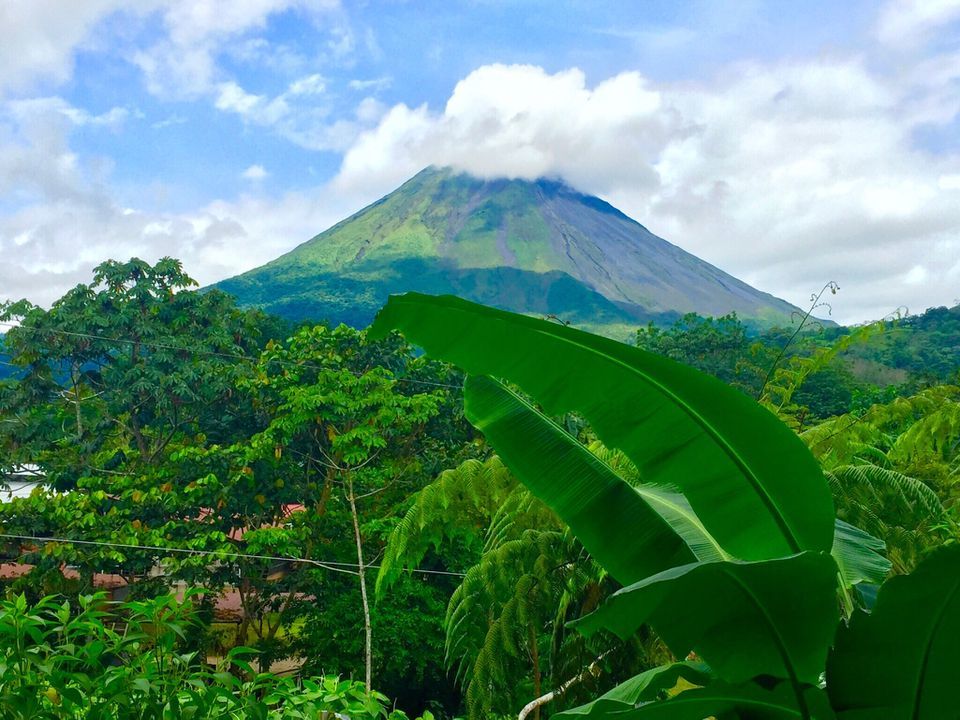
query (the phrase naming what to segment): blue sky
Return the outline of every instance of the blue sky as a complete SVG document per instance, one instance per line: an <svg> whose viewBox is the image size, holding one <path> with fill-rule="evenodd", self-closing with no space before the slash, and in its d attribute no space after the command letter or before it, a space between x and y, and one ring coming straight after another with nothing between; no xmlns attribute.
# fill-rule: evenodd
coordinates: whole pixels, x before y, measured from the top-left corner
<svg viewBox="0 0 960 720"><path fill-rule="evenodd" d="M10 0L0 7L0 299L23 296L49 303L104 258L182 256L189 272L205 284L266 262L387 192L427 163L448 164L483 176L558 176L582 190L601 195L659 234L759 287L799 304L829 279L841 283L833 314L846 323L879 317L903 305L913 311L958 301L960 280L960 0L877 2L466 2L337 2L333 0L84 0Z"/></svg>

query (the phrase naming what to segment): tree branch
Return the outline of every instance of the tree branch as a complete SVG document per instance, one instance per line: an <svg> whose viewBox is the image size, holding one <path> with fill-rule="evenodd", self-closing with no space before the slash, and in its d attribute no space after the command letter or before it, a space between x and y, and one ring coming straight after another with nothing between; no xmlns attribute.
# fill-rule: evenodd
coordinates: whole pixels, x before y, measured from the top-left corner
<svg viewBox="0 0 960 720"><path fill-rule="evenodd" d="M564 682L557 688L527 703L521 710L518 716L518 720L525 720L528 715L548 703L560 697L572 687L591 676L597 676L601 671L599 664L612 650L608 650L599 656L586 668L580 673Z"/></svg>

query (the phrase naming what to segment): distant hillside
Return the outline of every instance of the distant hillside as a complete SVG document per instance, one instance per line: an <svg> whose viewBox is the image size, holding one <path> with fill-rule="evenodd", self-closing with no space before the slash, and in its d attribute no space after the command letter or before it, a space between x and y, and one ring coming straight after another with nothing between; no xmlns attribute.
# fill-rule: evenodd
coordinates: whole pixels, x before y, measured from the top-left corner
<svg viewBox="0 0 960 720"><path fill-rule="evenodd" d="M960 371L960 305L951 308L941 307L929 309L922 314L887 323L887 331L870 338L868 342L853 347L847 352L851 360L861 365L855 367L860 375L872 379L869 374L874 368L892 370L900 373L899 377L923 377L939 382L958 379Z"/></svg>
<svg viewBox="0 0 960 720"><path fill-rule="evenodd" d="M450 293L503 308L540 315L553 315L581 326L616 334L651 320L668 322L687 312L718 316L735 310L741 318L762 325L789 322L794 306L756 289L658 237L604 201L579 193L556 181L482 180L443 169L428 168L382 199L266 265L217 284L242 302L293 319L327 319L365 326L390 293L412 290L437 294Z"/></svg>

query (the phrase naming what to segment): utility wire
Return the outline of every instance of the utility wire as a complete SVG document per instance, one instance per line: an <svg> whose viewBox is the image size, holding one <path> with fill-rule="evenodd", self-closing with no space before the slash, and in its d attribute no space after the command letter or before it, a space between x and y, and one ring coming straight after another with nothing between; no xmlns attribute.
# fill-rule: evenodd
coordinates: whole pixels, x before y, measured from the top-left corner
<svg viewBox="0 0 960 720"><path fill-rule="evenodd" d="M0 325L8 328L41 334L48 333L71 337L104 341L178 352L183 352L195 355L203 355L236 361L240 360L253 363L257 363L260 359L248 355L231 353L187 347L152 341L96 335L88 333L49 328L36 328L0 320ZM460 390L461 386L445 383L407 378L393 378L398 382ZM266 362L270 364L310 369L320 371L325 369L311 364L273 359ZM0 364L18 368L22 366L0 360ZM352 373L359 377L362 373Z"/></svg>
<svg viewBox="0 0 960 720"><path fill-rule="evenodd" d="M308 564L332 571L356 575L356 571L348 568L360 568L359 564L333 561L322 561L306 558L266 555L191 549L187 548L127 544L121 543L65 538L8 534L0 532L0 538L48 543L58 543L139 550L148 550L171 554L184 554L210 556L216 556L219 560L227 557ZM460 577L465 577L465 573L414 568L407 571L421 574ZM379 569L381 565L363 565L364 569Z"/></svg>

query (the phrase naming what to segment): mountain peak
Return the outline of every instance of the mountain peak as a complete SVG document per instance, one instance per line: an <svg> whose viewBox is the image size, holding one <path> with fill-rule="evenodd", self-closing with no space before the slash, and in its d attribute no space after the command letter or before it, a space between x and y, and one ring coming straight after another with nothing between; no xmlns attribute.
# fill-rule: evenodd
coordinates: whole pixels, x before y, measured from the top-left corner
<svg viewBox="0 0 960 720"><path fill-rule="evenodd" d="M390 194L268 264L218 284L241 301L296 319L323 319L365 326L390 293L412 290L436 294L450 293L514 311L554 315L575 324L619 336L650 320L667 322L689 311L713 316L735 311L743 318L762 324L785 321L796 308L754 288L649 232L645 227L601 199L581 193L557 179L482 179L451 168L430 166L422 170Z"/></svg>

